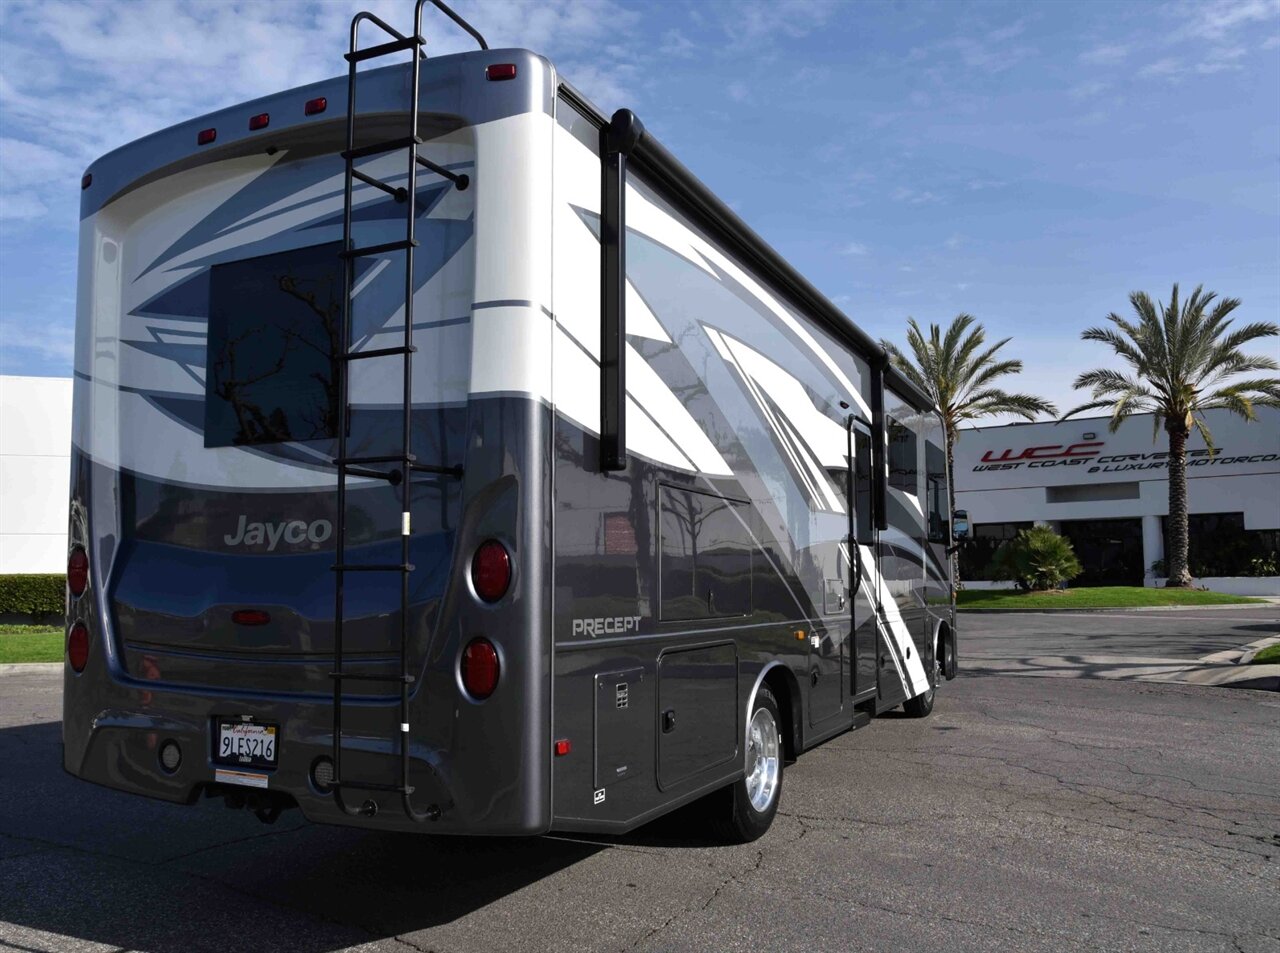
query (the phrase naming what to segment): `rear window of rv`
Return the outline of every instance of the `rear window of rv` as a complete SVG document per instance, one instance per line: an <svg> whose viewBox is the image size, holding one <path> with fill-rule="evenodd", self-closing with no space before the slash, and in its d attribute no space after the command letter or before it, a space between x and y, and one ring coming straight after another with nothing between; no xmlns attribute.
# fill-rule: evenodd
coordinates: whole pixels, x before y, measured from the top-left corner
<svg viewBox="0 0 1280 953"><path fill-rule="evenodd" d="M335 438L338 416L338 356L342 311L343 277L339 243L332 243L212 266L206 369L205 447L239 446Z"/></svg>

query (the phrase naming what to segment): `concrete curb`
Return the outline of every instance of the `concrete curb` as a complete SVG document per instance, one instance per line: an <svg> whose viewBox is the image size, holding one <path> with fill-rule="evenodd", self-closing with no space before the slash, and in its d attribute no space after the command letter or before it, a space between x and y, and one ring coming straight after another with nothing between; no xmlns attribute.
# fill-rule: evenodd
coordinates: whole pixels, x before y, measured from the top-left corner
<svg viewBox="0 0 1280 953"><path fill-rule="evenodd" d="M997 608L963 607L957 606L956 612L970 614L1032 614L1079 613L1164 612L1254 609L1276 604L1269 601L1250 603L1245 602L1226 604L1171 606L1090 607Z"/></svg>
<svg viewBox="0 0 1280 953"><path fill-rule="evenodd" d="M27 674L50 674L62 671L64 662L53 662L51 663L14 663L0 664L0 676Z"/></svg>

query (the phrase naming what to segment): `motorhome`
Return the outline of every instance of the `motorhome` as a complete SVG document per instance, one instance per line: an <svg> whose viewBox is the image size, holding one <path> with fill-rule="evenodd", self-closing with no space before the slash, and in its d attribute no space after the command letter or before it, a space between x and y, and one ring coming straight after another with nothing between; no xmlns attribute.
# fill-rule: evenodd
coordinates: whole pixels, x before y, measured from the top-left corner
<svg viewBox="0 0 1280 953"><path fill-rule="evenodd" d="M724 837L745 841L764 833L778 808L785 765L809 748L897 706L924 716L957 666L948 481L941 421L930 399L890 366L885 353L693 176L625 109L606 118L543 57L520 49L490 50L476 31L477 51L426 58L419 1L410 33L363 13L352 24L347 76L283 92L186 122L114 150L87 169L82 183L63 738L67 771L112 788L181 803L218 795L269 820L295 805L312 821L455 834L622 832L698 799Z"/></svg>

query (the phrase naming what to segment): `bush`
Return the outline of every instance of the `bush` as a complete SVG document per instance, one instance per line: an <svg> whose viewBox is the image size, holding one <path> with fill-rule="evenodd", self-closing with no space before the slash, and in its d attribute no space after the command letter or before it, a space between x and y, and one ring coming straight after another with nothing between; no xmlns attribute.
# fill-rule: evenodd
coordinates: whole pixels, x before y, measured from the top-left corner
<svg viewBox="0 0 1280 953"><path fill-rule="evenodd" d="M65 610L65 576L61 574L13 574L0 576L0 615L25 615L35 619L51 616L61 616Z"/></svg>
<svg viewBox="0 0 1280 953"><path fill-rule="evenodd" d="M1046 526L1036 526L1018 532L1014 539L1008 541L997 550L992 561L993 577L1000 580L1013 580L1023 591L1041 591L1051 589L1080 574L1082 567L1075 555L1071 543Z"/></svg>

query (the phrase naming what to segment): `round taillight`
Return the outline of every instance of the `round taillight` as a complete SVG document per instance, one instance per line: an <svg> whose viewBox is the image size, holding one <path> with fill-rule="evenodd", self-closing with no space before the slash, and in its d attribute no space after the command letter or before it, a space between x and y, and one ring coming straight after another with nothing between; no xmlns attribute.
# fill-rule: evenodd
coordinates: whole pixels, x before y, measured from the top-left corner
<svg viewBox="0 0 1280 953"><path fill-rule="evenodd" d="M491 642L484 638L475 638L464 649L461 661L461 673L463 686L470 695L481 700L490 696L496 688L500 673L500 661L495 648Z"/></svg>
<svg viewBox="0 0 1280 953"><path fill-rule="evenodd" d="M511 581L511 560L506 548L496 540L487 540L477 549L472 561L472 580L475 591L485 602L494 602L505 596Z"/></svg>
<svg viewBox="0 0 1280 953"><path fill-rule="evenodd" d="M83 549L75 548L68 558L67 579L67 584L72 594L77 597L83 594L88 585L89 563L87 555Z"/></svg>
<svg viewBox="0 0 1280 953"><path fill-rule="evenodd" d="M87 663L89 654L89 632L87 626L82 622L77 622L72 627L68 635L67 648L67 656L69 663L75 672L79 673L83 671Z"/></svg>

